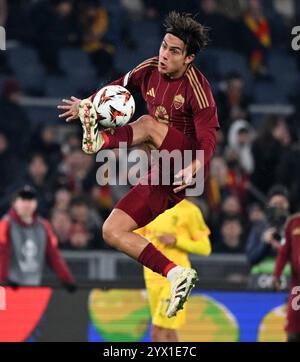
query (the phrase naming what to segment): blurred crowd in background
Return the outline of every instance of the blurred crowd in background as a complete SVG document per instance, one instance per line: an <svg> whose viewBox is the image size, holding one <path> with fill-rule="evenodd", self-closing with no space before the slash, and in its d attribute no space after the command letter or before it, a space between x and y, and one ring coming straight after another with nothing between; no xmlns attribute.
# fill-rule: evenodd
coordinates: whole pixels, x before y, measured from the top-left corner
<svg viewBox="0 0 300 362"><path fill-rule="evenodd" d="M163 32L163 17L172 9L196 14L201 22L211 28L209 48L198 56L196 63L212 84L217 102L221 129L218 134L217 151L211 162L211 172L207 181L205 194L194 201L200 206L212 233L213 252L244 253L252 227L266 219L265 205L268 193L272 186L280 184L289 189L291 213L300 209L300 126L299 117L300 53L291 49L291 29L300 22L300 3L295 0L248 0L242 1L205 0L173 1L143 0L78 1L64 0L0 0L0 25L5 27L7 35L7 50L0 52L0 215L7 213L12 192L26 183L36 187L39 203L39 212L50 220L58 236L61 249L86 250L106 248L99 229L116 202L127 192L128 186L99 186L96 181L96 173L99 165L94 158L81 152L81 131L77 122L71 126L58 121L55 105L44 106L38 100L75 96L86 97L104 84L126 72L146 58L157 55ZM137 114L145 112L143 104L137 97ZM253 104L260 105L262 110L259 114L250 109ZM24 96L32 102L26 104Z"/></svg>

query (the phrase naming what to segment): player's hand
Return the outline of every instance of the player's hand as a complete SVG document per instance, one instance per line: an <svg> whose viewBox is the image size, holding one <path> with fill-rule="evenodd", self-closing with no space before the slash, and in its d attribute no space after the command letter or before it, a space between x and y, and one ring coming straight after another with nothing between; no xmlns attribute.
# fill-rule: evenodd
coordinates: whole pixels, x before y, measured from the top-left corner
<svg viewBox="0 0 300 362"><path fill-rule="evenodd" d="M272 286L273 290L277 292L280 291L281 287L281 283L280 279L274 276L273 277L272 282Z"/></svg>
<svg viewBox="0 0 300 362"><path fill-rule="evenodd" d="M176 237L174 235L170 234L165 234L158 236L158 241L167 246L171 246L175 245L176 241Z"/></svg>
<svg viewBox="0 0 300 362"><path fill-rule="evenodd" d="M174 192L177 193L181 191L187 187L194 184L193 175L193 171L192 166L188 166L188 167L179 171L174 177L175 181L173 182L173 186L178 186L173 189Z"/></svg>
<svg viewBox="0 0 300 362"><path fill-rule="evenodd" d="M66 104L58 105L57 108L61 110L63 110L66 112L60 114L59 117L60 118L66 118L66 122L69 122L78 118L79 108L79 104L81 100L73 96L72 95L71 99L63 99L62 102Z"/></svg>

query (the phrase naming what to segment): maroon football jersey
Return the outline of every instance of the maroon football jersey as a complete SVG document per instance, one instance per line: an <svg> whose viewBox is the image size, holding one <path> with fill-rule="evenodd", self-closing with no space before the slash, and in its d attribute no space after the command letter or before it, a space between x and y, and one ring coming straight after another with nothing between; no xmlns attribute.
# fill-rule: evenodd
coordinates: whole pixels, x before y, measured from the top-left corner
<svg viewBox="0 0 300 362"><path fill-rule="evenodd" d="M147 106L149 114L159 121L167 124L198 140L200 144L201 136L204 130L210 128L218 129L219 126L215 101L209 84L207 80L204 76L194 65L190 64L183 76L177 79L172 79L165 75L160 74L158 70L158 56L145 61L121 78L111 83L112 84L124 86L129 89L132 93L141 92Z"/></svg>
<svg viewBox="0 0 300 362"><path fill-rule="evenodd" d="M275 276L278 277L280 276L285 265L288 261L291 263L292 273L292 285L300 285L300 212L298 214L291 216L287 222L285 230L285 242L280 249L277 257L275 271Z"/></svg>

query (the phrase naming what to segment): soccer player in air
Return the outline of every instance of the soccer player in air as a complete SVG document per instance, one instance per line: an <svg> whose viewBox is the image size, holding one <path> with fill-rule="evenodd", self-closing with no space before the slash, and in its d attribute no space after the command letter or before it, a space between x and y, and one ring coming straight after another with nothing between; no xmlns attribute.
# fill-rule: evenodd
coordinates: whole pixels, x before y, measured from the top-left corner
<svg viewBox="0 0 300 362"><path fill-rule="evenodd" d="M172 317L182 308L197 279L196 271L178 266L166 257L148 240L133 231L147 224L160 214L186 197L185 189L190 186L193 176L202 168L207 171L209 162L215 150L216 133L219 126L216 105L210 86L206 78L193 64L196 54L207 46L208 30L187 14L181 14L174 12L169 13L165 21L166 32L160 47L159 56L146 60L121 78L110 84L124 86L132 93L140 91L147 105L148 113L132 123L115 129L113 133L108 130L98 130L97 115L92 102L95 95L83 100L73 97L63 100L64 104L57 107L65 111L59 116L69 121L80 118L83 129L83 139L82 148L87 153L95 153L102 149L118 148L120 142L126 143L128 147L150 141L158 151L171 152L178 149L183 155L185 149L194 153L198 150L204 150L204 163L195 157L189 165L174 175L175 182L171 185L145 185L138 183L118 202L103 226L103 237L108 244L132 257L148 268L168 278L171 283L171 296L167 316Z"/></svg>
<svg viewBox="0 0 300 362"><path fill-rule="evenodd" d="M188 253L191 253L208 256L211 252L211 245L209 237L210 231L205 223L200 209L190 201L184 200L160 215L149 224L135 231L146 238L159 250L167 257L175 263L185 267L190 267L190 263L188 257ZM186 303L183 309L174 318L168 319L166 313L169 304L170 290L170 283L165 278L145 267L144 270L144 275L151 312L152 320L152 329L151 333L153 342L179 342L178 331L186 322Z"/></svg>
<svg viewBox="0 0 300 362"><path fill-rule="evenodd" d="M273 278L273 286L278 292L280 289L280 277L285 266L288 261L291 263L292 274L291 287L291 291L288 303L287 318L287 323L285 329L287 333L287 338L288 342L300 342L300 307L299 298L300 276L300 213L291 216L288 220L285 227L285 236L284 243L279 250L277 257Z"/></svg>

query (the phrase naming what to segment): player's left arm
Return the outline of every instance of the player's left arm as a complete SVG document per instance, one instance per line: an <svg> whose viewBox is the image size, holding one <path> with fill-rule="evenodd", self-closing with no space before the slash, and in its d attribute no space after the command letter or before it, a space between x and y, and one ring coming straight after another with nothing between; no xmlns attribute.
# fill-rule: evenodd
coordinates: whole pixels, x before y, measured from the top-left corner
<svg viewBox="0 0 300 362"><path fill-rule="evenodd" d="M195 158L188 167L180 171L174 177L182 180L174 183L174 184L179 186L173 190L177 193L182 190L192 183L192 180L195 175L203 166L204 170L204 175L207 175L208 168L210 159L211 159L215 151L216 143L216 137L219 126L216 104L209 86L207 84L205 87L201 87L202 97L206 96L199 101L199 90L191 89L190 99L190 103L193 114L193 118L198 146L198 150L203 150L204 154L203 161Z"/></svg>
<svg viewBox="0 0 300 362"><path fill-rule="evenodd" d="M197 209L193 208L188 216L186 215L188 222L186 228L180 228L176 236L176 247L190 253L208 256L211 254L211 244L209 236L210 235L210 231L206 224L204 220L201 212Z"/></svg>

